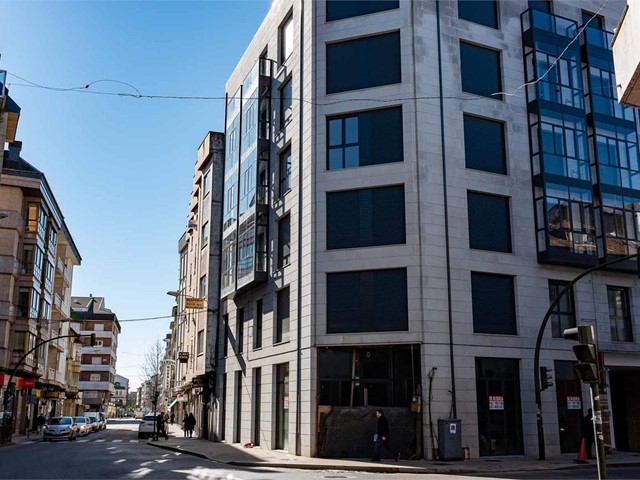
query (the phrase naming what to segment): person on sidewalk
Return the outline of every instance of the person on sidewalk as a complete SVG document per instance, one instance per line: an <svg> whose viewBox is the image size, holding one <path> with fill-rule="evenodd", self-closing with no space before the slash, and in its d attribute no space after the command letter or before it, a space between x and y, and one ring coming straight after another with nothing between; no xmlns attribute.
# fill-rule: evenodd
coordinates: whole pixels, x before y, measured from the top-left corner
<svg viewBox="0 0 640 480"><path fill-rule="evenodd" d="M588 459L592 459L592 446L594 442L594 430L592 409L589 408L586 416L583 417L581 422L582 436L585 440L586 450Z"/></svg>
<svg viewBox="0 0 640 480"><path fill-rule="evenodd" d="M158 433L164 436L167 441L169 437L166 431L166 422L164 413L159 413L157 417L157 421Z"/></svg>
<svg viewBox="0 0 640 480"><path fill-rule="evenodd" d="M188 417L188 421L187 428L189 434L189 438L192 438L194 429L195 429L196 421L195 416L191 412Z"/></svg>
<svg viewBox="0 0 640 480"><path fill-rule="evenodd" d="M175 421L175 415L173 411L172 412L170 416L170 424L173 425Z"/></svg>
<svg viewBox="0 0 640 480"><path fill-rule="evenodd" d="M388 422L382 409L376 409L377 425L376 433L374 435L374 455L371 461L380 461L380 455L382 447L390 453L397 463L400 456L399 452L394 452L390 446L389 441L389 435L390 435Z"/></svg>
<svg viewBox="0 0 640 480"><path fill-rule="evenodd" d="M39 435L42 434L42 430L44 425L46 422L46 420L43 414L41 412L36 419L37 432Z"/></svg>
<svg viewBox="0 0 640 480"><path fill-rule="evenodd" d="M183 422L183 429L185 439L187 436L188 438L188 428L189 420L189 416L188 414L184 417Z"/></svg>

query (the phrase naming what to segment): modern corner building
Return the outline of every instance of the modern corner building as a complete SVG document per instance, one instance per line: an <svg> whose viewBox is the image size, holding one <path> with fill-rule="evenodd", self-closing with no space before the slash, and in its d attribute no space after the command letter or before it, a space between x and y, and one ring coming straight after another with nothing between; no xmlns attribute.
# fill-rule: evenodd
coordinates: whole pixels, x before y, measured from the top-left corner
<svg viewBox="0 0 640 480"><path fill-rule="evenodd" d="M171 386L167 408L172 410L179 423L189 413L193 413L197 420L197 430L201 438L213 439L215 396L213 377L217 357L218 307L220 291L220 253L223 169L224 157L224 134L215 132L208 132L198 149L186 228L178 243L179 257L179 278L177 291L168 293L176 297L177 304L173 311L173 319L166 349L167 354L174 357L163 361L163 385L168 381ZM198 303L199 299L207 299L202 305L191 305L190 300Z"/></svg>
<svg viewBox="0 0 640 480"><path fill-rule="evenodd" d="M112 399L115 389L118 336L121 332L121 327L116 314L106 307L104 298L91 296L87 297L72 297L72 308L74 318L82 322L80 333L82 337L82 351L79 384L83 405L86 411L99 411L111 415L115 414L115 406ZM96 337L96 344L92 347L89 338L94 333Z"/></svg>
<svg viewBox="0 0 640 480"><path fill-rule="evenodd" d="M73 269L81 263L81 257L65 222L64 217L44 174L21 157L21 142L13 141L4 155L0 189L0 208L7 216L0 221L0 387L7 388L11 372L17 367L13 381L16 391L13 409L15 431L23 431L28 417L33 428L37 414L42 413L49 417L74 411L79 399L77 385L73 381L75 343L69 337L51 341L27 355L38 343L71 335L70 316L70 304Z"/></svg>
<svg viewBox="0 0 640 480"><path fill-rule="evenodd" d="M537 453L533 360L536 335L548 307L565 285L588 268L635 253L639 242L640 176L637 112L617 103L610 33L625 5L617 0L552 1L275 1L227 83L220 309L224 328L218 351L216 438L309 456L370 456L375 407L383 407L402 457L430 457L438 446L438 419L460 419L462 443L475 456ZM639 291L635 260L594 272L576 284L554 310L542 344L541 364L553 372L554 385L541 393L548 455L578 451L581 420L591 399L572 371L575 358L561 331L577 324L594 325L601 357L606 445L613 449L640 451L640 433L628 419L640 416Z"/></svg>

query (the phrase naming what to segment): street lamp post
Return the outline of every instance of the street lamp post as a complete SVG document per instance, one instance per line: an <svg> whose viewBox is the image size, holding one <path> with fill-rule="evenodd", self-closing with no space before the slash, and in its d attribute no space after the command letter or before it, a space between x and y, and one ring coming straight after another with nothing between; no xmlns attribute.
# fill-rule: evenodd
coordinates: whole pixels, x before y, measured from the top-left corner
<svg viewBox="0 0 640 480"><path fill-rule="evenodd" d="M539 460L545 460L545 446L542 413L540 370L539 366L540 362L540 353L542 341L545 329L552 314L562 298L580 279L595 271L600 270L614 264L626 261L635 258L639 259L638 272L640 276L640 252L612 260L595 266L588 269L577 276L564 287L550 305L546 312L539 329L534 352L534 383L537 419L537 426L538 446Z"/></svg>

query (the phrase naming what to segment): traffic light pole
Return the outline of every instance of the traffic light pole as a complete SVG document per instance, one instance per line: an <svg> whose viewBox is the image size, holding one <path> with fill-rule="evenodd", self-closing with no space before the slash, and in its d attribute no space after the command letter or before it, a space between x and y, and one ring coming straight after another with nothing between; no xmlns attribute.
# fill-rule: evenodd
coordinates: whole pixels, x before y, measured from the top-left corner
<svg viewBox="0 0 640 480"><path fill-rule="evenodd" d="M10 400L11 400L11 410L13 413L13 400L15 397L15 389L12 381L23 361L32 353L43 345L55 340L66 338L77 338L90 336L92 345L95 345L95 334L87 334L83 335L73 334L71 335L65 335L54 337L36 344L33 348L28 351L18 360L9 377L7 385L7 389L4 394L3 403L3 420L2 424L3 434L8 432L8 440L11 441L12 431L11 427L7 429L9 422L7 412Z"/></svg>
<svg viewBox="0 0 640 480"><path fill-rule="evenodd" d="M599 479L602 480L606 480L607 478L606 459L604 447L604 440L600 399L599 382L590 383L591 395L592 393L593 419L594 436L596 445L596 455Z"/></svg>
<svg viewBox="0 0 640 480"><path fill-rule="evenodd" d="M551 304L546 313L540 326L536 342L534 353L534 383L536 407L538 446L539 460L545 460L545 446L542 413L541 386L540 378L539 374L540 370L540 353L542 341L546 327L553 312L563 297L573 286L577 282L584 277L595 271L606 268L611 265L635 258L640 258L640 253L636 253L600 264L586 270L577 276L566 285Z"/></svg>

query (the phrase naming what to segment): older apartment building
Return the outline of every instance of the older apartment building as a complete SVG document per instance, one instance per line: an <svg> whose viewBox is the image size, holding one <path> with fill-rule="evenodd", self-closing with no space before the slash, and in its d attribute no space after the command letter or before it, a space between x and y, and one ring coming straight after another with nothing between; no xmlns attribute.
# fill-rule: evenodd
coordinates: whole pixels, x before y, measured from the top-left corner
<svg viewBox="0 0 640 480"><path fill-rule="evenodd" d="M220 223L222 203L222 178L224 155L224 134L209 131L198 148L186 229L178 242L179 260L178 290L167 293L176 298L177 304L173 311L174 319L171 324L171 333L167 338L166 357L163 366L163 383L170 383L167 407L180 422L189 413L193 413L197 420L197 433L203 438L214 439L213 434L214 429L213 372L216 365L216 348L217 344L220 249Z"/></svg>
<svg viewBox="0 0 640 480"><path fill-rule="evenodd" d="M79 382L78 387L81 393L82 402L86 411L98 411L113 416L116 412L116 406L112 397L115 390L118 337L121 332L121 327L116 314L106 307L105 298L91 296L87 297L72 297L71 305L74 318L82 322L80 329L83 343ZM94 333L96 337L96 344L91 346L90 337Z"/></svg>
<svg viewBox="0 0 640 480"><path fill-rule="evenodd" d="M9 150L5 152L0 187L0 204L7 217L0 220L0 303L2 307L0 311L0 365L3 391L7 388L10 374L18 366L14 380L16 392L12 406L15 430L24 429L27 417L33 422L40 412L48 416L59 415L74 407L78 400L77 388L68 376L73 370L73 339L63 338L48 342L31 353L19 364L20 359L39 343L57 337L64 337L70 334L70 302L73 268L81 263L81 257L65 222L64 217L44 174L20 156L21 141L9 144Z"/></svg>
<svg viewBox="0 0 640 480"><path fill-rule="evenodd" d="M637 147L637 112L617 104L609 31L617 22L625 2L573 1L381 1L361 2L277 0L227 82L221 281L222 334L218 362L216 437L231 442L248 443L308 456L369 456L375 423L373 407L384 407L402 456L430 457L437 445L437 420L454 417L461 420L462 444L475 456L537 453L533 360L535 339L546 310L567 283L587 268L637 252L639 238L640 166ZM576 284L555 309L542 343L541 364L553 371L554 385L541 393L547 454L577 451L581 419L590 403L588 391L574 377L572 344L562 338L562 330L578 323L594 325L603 362L605 441L613 449L640 451L640 432L625 419L638 416L636 397L640 389L640 346L638 339L640 293L633 260L593 273Z"/></svg>

